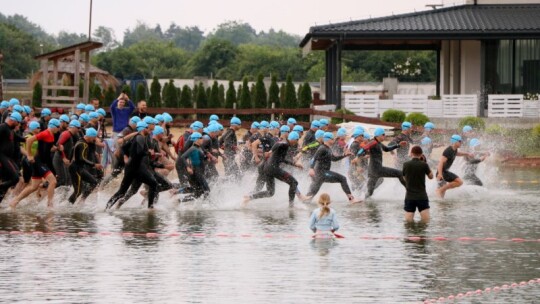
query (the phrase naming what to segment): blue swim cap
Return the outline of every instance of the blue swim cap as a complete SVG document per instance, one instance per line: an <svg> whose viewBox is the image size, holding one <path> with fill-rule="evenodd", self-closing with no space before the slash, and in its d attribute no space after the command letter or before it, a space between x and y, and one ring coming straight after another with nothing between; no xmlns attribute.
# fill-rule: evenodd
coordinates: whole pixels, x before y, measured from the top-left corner
<svg viewBox="0 0 540 304"><path fill-rule="evenodd" d="M91 112L88 114L90 119L97 119L99 118L99 114L96 112Z"/></svg>
<svg viewBox="0 0 540 304"><path fill-rule="evenodd" d="M295 125L293 129L293 131L299 132L303 132L304 130L304 128L300 125Z"/></svg>
<svg viewBox="0 0 540 304"><path fill-rule="evenodd" d="M337 136L339 137L346 136L347 134L347 130L344 128L339 128L337 132Z"/></svg>
<svg viewBox="0 0 540 304"><path fill-rule="evenodd" d="M30 108L30 107L25 105L24 107L24 111L28 114L30 114L32 112L32 108Z"/></svg>
<svg viewBox="0 0 540 304"><path fill-rule="evenodd" d="M424 145L429 145L433 142L432 141L429 137L425 137L421 140L421 144Z"/></svg>
<svg viewBox="0 0 540 304"><path fill-rule="evenodd" d="M326 119L321 119L320 118L319 123L321 127L324 126L328 126L329 124L328 120Z"/></svg>
<svg viewBox="0 0 540 304"><path fill-rule="evenodd" d="M354 127L354 130L360 130L363 134L365 131L364 127L361 126L361 125L358 125Z"/></svg>
<svg viewBox="0 0 540 304"><path fill-rule="evenodd" d="M132 116L129 123L132 124L136 124L142 120L137 116L133 116L133 118Z"/></svg>
<svg viewBox="0 0 540 304"><path fill-rule="evenodd" d="M54 118L50 120L49 119L48 126L49 128L53 128L56 127L56 128L60 127L60 121L58 119L54 119Z"/></svg>
<svg viewBox="0 0 540 304"><path fill-rule="evenodd" d="M77 120L73 120L69 123L69 127L71 127L80 128L81 126L80 122Z"/></svg>
<svg viewBox="0 0 540 304"><path fill-rule="evenodd" d="M201 129L203 129L197 125L193 123L190 125L190 129L196 130L197 131Z"/></svg>
<svg viewBox="0 0 540 304"><path fill-rule="evenodd" d="M194 123L193 121L193 125L200 129L204 128L204 124L203 123L199 121L195 121Z"/></svg>
<svg viewBox="0 0 540 304"><path fill-rule="evenodd" d="M13 120L19 123L23 122L22 121L22 117L20 113L16 112L12 112L9 117Z"/></svg>
<svg viewBox="0 0 540 304"><path fill-rule="evenodd" d="M148 128L148 124L147 123L143 121L139 121L136 128L138 132L140 132L145 129Z"/></svg>
<svg viewBox="0 0 540 304"><path fill-rule="evenodd" d="M270 128L276 129L280 128L280 126L279 122L275 121L271 121L270 124Z"/></svg>
<svg viewBox="0 0 540 304"><path fill-rule="evenodd" d="M97 135L97 130L93 128L90 128L86 129L86 131L85 136L90 137L96 137Z"/></svg>
<svg viewBox="0 0 540 304"><path fill-rule="evenodd" d="M479 139L475 138L474 138L470 140L469 145L471 147L475 147L481 144Z"/></svg>
<svg viewBox="0 0 540 304"><path fill-rule="evenodd" d="M372 137L370 133L366 131L363 136L364 136L364 139L370 140Z"/></svg>
<svg viewBox="0 0 540 304"><path fill-rule="evenodd" d="M295 124L297 123L295 118L291 118L293 117L289 118L287 121L287 124Z"/></svg>
<svg viewBox="0 0 540 304"><path fill-rule="evenodd" d="M320 124L318 120L315 120L311 122L311 128L320 128Z"/></svg>
<svg viewBox="0 0 540 304"><path fill-rule="evenodd" d="M84 113L82 113L79 118L79 120L81 120L85 122L89 122L90 119L88 114Z"/></svg>
<svg viewBox="0 0 540 304"><path fill-rule="evenodd" d="M286 125L283 125L282 127L281 125L280 132L284 133L286 132L290 132L290 127Z"/></svg>
<svg viewBox="0 0 540 304"><path fill-rule="evenodd" d="M217 124L212 124L207 127L207 131L209 131L206 133L211 133L218 132L219 130L219 128Z"/></svg>
<svg viewBox="0 0 540 304"><path fill-rule="evenodd" d="M164 120L166 123L170 123L173 122L173 118L170 114L166 113L163 114Z"/></svg>
<svg viewBox="0 0 540 304"><path fill-rule="evenodd" d="M101 116L105 117L106 115L106 111L104 109L100 108L99 109L95 111Z"/></svg>
<svg viewBox="0 0 540 304"><path fill-rule="evenodd" d="M363 130L359 128L355 128L353 131L352 136L352 138L356 138L360 136L363 136L364 135L364 131Z"/></svg>
<svg viewBox="0 0 540 304"><path fill-rule="evenodd" d="M13 107L13 111L15 111L22 114L24 112L25 112L23 107L20 105L16 105L14 106Z"/></svg>
<svg viewBox="0 0 540 304"><path fill-rule="evenodd" d="M402 130L409 130L412 126L413 125L409 122L405 121L406 122L403 122L401 126Z"/></svg>
<svg viewBox="0 0 540 304"><path fill-rule="evenodd" d="M217 125L220 131L224 129L223 125L222 125L219 123L217 123Z"/></svg>
<svg viewBox="0 0 540 304"><path fill-rule="evenodd" d="M62 122L70 123L68 122L70 122L70 118L65 114L64 114L60 116L59 119Z"/></svg>
<svg viewBox="0 0 540 304"><path fill-rule="evenodd" d="M153 135L156 136L160 134L163 134L164 133L164 129L160 126L156 126L153 131Z"/></svg>
<svg viewBox="0 0 540 304"><path fill-rule="evenodd" d="M322 130L317 130L315 133L315 138L316 140L322 138L324 136L325 132Z"/></svg>
<svg viewBox="0 0 540 304"><path fill-rule="evenodd" d="M32 131L40 128L40 124L36 121L31 121L28 126L29 130Z"/></svg>
<svg viewBox="0 0 540 304"><path fill-rule="evenodd" d="M380 136L385 135L385 130L381 127L377 127L374 132L374 136L376 137Z"/></svg>
<svg viewBox="0 0 540 304"><path fill-rule="evenodd" d="M291 132L290 132L288 136L288 140L290 141L293 140L297 140L301 137L299 137L299 133L295 131Z"/></svg>
<svg viewBox="0 0 540 304"><path fill-rule="evenodd" d="M78 105L77 103L76 109L79 110L83 110L84 112L85 108L85 104L83 103L79 103Z"/></svg>
<svg viewBox="0 0 540 304"><path fill-rule="evenodd" d="M334 135L330 132L325 132L323 136L324 143L325 141L326 143L326 141L334 139Z"/></svg>
<svg viewBox="0 0 540 304"><path fill-rule="evenodd" d="M212 114L209 119L211 121L218 121L219 119L219 117L217 116L218 115Z"/></svg>
<svg viewBox="0 0 540 304"><path fill-rule="evenodd" d="M80 118L76 115L74 114L72 115L71 115L70 119L73 120L77 120Z"/></svg>
<svg viewBox="0 0 540 304"><path fill-rule="evenodd" d="M461 135L455 134L451 136L451 138L450 142L453 144L457 142L458 142L462 141L462 137L460 136Z"/></svg>
<svg viewBox="0 0 540 304"><path fill-rule="evenodd" d="M202 138L201 132L200 134L199 132L195 132L191 134L189 139L193 141L195 141L201 138Z"/></svg>
<svg viewBox="0 0 540 304"><path fill-rule="evenodd" d="M162 123L160 122L164 122L164 116L161 114L157 114L154 118L159 122Z"/></svg>
<svg viewBox="0 0 540 304"><path fill-rule="evenodd" d="M239 125L237 126L241 125L241 120L237 117L233 117L230 121L231 126L234 125Z"/></svg>
<svg viewBox="0 0 540 304"><path fill-rule="evenodd" d="M51 110L47 108L43 108L41 112L41 116L48 116L52 115L52 114Z"/></svg>
<svg viewBox="0 0 540 304"><path fill-rule="evenodd" d="M465 125L462 130L464 134L465 133L470 132L474 129L470 126L468 125Z"/></svg>
<svg viewBox="0 0 540 304"><path fill-rule="evenodd" d="M93 105L89 104L87 104L86 106L85 104L85 109L83 109L87 112L95 111L95 109Z"/></svg>
<svg viewBox="0 0 540 304"><path fill-rule="evenodd" d="M146 118L145 116L143 120L146 124L150 125L151 124L155 125L157 124L155 119L150 116L146 116Z"/></svg>
<svg viewBox="0 0 540 304"><path fill-rule="evenodd" d="M264 120L260 122L259 127L259 128L264 129L269 127L270 125L268 121L264 121Z"/></svg>
<svg viewBox="0 0 540 304"><path fill-rule="evenodd" d="M260 125L259 123L255 121L255 122L252 123L251 126L252 129L257 129L261 126Z"/></svg>
<svg viewBox="0 0 540 304"><path fill-rule="evenodd" d="M9 107L9 102L4 100L0 103L0 109L5 109Z"/></svg>
<svg viewBox="0 0 540 304"><path fill-rule="evenodd" d="M20 105L20 101L19 100L15 98L11 98L9 102L10 106Z"/></svg>
<svg viewBox="0 0 540 304"><path fill-rule="evenodd" d="M435 129L435 125L431 122L427 122L424 126L424 129L428 130L432 130Z"/></svg>

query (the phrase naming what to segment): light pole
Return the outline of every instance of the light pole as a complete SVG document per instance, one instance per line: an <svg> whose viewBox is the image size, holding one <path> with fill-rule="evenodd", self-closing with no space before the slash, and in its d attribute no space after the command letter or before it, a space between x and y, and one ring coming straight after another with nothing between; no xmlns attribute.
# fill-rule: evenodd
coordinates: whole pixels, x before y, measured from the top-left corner
<svg viewBox="0 0 540 304"><path fill-rule="evenodd" d="M89 20L89 24L88 37L88 41L91 41L91 33L92 17L92 4L93 0L90 0L90 5Z"/></svg>

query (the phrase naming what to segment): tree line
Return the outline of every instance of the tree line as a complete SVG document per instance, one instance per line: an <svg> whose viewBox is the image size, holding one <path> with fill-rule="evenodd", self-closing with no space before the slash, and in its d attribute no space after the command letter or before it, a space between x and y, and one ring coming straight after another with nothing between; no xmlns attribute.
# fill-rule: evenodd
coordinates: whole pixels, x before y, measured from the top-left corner
<svg viewBox="0 0 540 304"><path fill-rule="evenodd" d="M105 46L92 56L93 64L121 79L142 78L191 78L195 76L204 76L212 78L241 80L245 77L254 82L259 74L276 77L278 81L284 81L289 74L294 81L319 81L324 75L324 52L315 52L303 57L298 45L301 37L276 30L262 31L258 32L246 22L230 21L219 25L207 35L196 26L182 27L172 23L166 30L162 30L161 25L151 26L140 21L132 28L125 31L122 41L117 39L113 30L101 25L93 31L92 39L102 41ZM38 54L87 40L86 34L63 32L54 35L47 33L40 27L21 15L5 16L0 13L0 41L7 41L0 46L4 56L4 78L25 78L38 69L38 63L32 58ZM351 51L343 53L342 81L381 81L383 77L393 75L402 81L436 81L436 53L431 51ZM396 65L409 60L415 62L421 73L413 75L395 75L393 71Z"/></svg>

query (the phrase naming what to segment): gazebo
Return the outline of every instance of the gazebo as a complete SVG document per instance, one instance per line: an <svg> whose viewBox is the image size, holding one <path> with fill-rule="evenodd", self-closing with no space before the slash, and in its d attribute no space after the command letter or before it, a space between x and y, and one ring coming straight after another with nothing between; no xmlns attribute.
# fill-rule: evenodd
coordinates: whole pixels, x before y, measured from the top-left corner
<svg viewBox="0 0 540 304"><path fill-rule="evenodd" d="M300 44L305 53L312 51L325 51L326 57L325 85L327 102L341 107L341 57L343 51L366 50L432 50L437 52L437 74L436 85L437 95L446 94L510 94L540 91L540 12L540 1L507 0L503 1L483 0L467 0L467 5L462 5L406 14L312 27Z"/></svg>
<svg viewBox="0 0 540 304"><path fill-rule="evenodd" d="M111 75L107 72L91 65L90 62L90 52L102 46L101 42L88 41L67 47L48 53L34 57L41 62L41 68L38 72L34 74L31 80L32 86L39 81L42 83L42 96L43 106L52 107L72 107L76 103L80 101L86 103L89 101L90 79L95 79L99 81L103 88L108 88L110 85L117 86L118 82L115 77ZM84 86L82 101L79 97L79 85L82 73ZM69 85L65 85L58 81L67 76L69 80ZM60 90L67 91L67 96L57 96ZM69 101L69 103L63 103L63 101ZM52 92L48 95L49 90ZM80 60L84 56L84 60Z"/></svg>

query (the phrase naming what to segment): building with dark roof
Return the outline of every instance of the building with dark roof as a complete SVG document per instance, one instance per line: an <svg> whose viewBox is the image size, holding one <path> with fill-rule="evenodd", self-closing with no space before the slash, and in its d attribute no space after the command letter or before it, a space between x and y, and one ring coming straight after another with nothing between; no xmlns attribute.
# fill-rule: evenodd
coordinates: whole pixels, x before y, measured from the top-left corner
<svg viewBox="0 0 540 304"><path fill-rule="evenodd" d="M507 0L503 1L485 0L467 0L465 5L449 7L419 12L312 27L300 44L305 53L312 51L324 50L326 54L326 101L341 106L341 52L349 50L433 50L437 52L437 95L446 94L510 94L515 93L540 92L540 0Z"/></svg>

